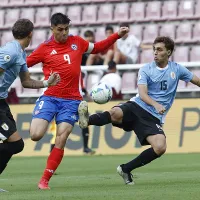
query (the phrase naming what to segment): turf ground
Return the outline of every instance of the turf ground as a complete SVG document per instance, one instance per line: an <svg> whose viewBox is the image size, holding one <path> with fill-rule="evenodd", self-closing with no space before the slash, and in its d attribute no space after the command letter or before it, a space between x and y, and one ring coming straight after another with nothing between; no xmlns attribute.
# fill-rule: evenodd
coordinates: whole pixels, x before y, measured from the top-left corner
<svg viewBox="0 0 200 200"><path fill-rule="evenodd" d="M57 171L58 175L54 175L50 183L51 191L41 191L37 189L37 183L39 179L47 158L41 157L37 157L29 158L25 157L21 158L17 157L13 158L5 172L0 177L0 187L9 191L8 193L0 193L0 200L80 200L153 200L200 200L200 154L168 154L157 160L149 165L134 171L133 176L134 174L135 185L131 186L125 186L121 178L116 172L116 166L121 163L128 161L134 155L116 156L95 156L65 157L62 164Z"/></svg>

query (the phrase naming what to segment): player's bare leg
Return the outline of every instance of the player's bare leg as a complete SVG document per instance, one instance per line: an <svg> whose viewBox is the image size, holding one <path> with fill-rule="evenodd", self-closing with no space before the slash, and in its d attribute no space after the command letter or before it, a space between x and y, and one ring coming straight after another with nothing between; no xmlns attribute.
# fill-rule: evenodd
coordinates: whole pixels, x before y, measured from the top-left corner
<svg viewBox="0 0 200 200"><path fill-rule="evenodd" d="M34 118L31 123L30 130L30 134L31 140L35 141L39 141L45 134L48 128L49 122L43 119L38 118Z"/></svg>
<svg viewBox="0 0 200 200"><path fill-rule="evenodd" d="M38 188L43 190L50 189L48 185L50 179L54 173L61 162L64 154L64 149L66 142L67 139L72 130L73 126L71 124L64 122L63 122L57 125L57 133L55 142L55 146L51 152L48 158L46 167L44 171L43 175L38 185Z"/></svg>
<svg viewBox="0 0 200 200"><path fill-rule="evenodd" d="M79 118L79 124L80 128L81 128L83 129L88 127L89 114L88 113L88 103L85 101L81 101L81 103L80 103L78 108Z"/></svg>

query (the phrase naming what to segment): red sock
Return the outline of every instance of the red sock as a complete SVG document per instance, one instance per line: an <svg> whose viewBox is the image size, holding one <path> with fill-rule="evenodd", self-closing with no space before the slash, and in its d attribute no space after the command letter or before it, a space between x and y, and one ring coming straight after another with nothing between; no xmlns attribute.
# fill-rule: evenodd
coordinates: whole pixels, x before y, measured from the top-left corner
<svg viewBox="0 0 200 200"><path fill-rule="evenodd" d="M48 158L46 167L43 174L42 178L47 180L49 181L53 174L54 173L61 162L63 157L64 151L64 150L54 147L50 154Z"/></svg>

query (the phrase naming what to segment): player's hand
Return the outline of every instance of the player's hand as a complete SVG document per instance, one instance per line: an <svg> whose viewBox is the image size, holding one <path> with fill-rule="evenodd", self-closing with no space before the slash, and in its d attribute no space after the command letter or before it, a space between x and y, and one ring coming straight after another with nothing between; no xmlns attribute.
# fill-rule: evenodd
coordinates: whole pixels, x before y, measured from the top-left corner
<svg viewBox="0 0 200 200"><path fill-rule="evenodd" d="M166 110L164 106L158 103L157 102L154 106L156 110L159 114L164 114L164 113Z"/></svg>
<svg viewBox="0 0 200 200"><path fill-rule="evenodd" d="M60 76L57 72L53 72L55 73L52 73L47 81L48 82L48 86L53 86L59 83L60 81Z"/></svg>
<svg viewBox="0 0 200 200"><path fill-rule="evenodd" d="M121 38L122 37L129 32L129 28L127 27L120 27L119 32L118 30L118 34Z"/></svg>

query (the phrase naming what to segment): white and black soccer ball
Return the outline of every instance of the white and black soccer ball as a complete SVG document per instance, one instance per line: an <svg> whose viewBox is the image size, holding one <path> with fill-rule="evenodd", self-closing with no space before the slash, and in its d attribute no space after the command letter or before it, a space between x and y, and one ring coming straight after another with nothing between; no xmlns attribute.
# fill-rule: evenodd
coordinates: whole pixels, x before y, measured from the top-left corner
<svg viewBox="0 0 200 200"><path fill-rule="evenodd" d="M108 85L103 82L93 86L91 91L90 95L95 103L100 104L104 104L108 102L112 97L112 88Z"/></svg>

